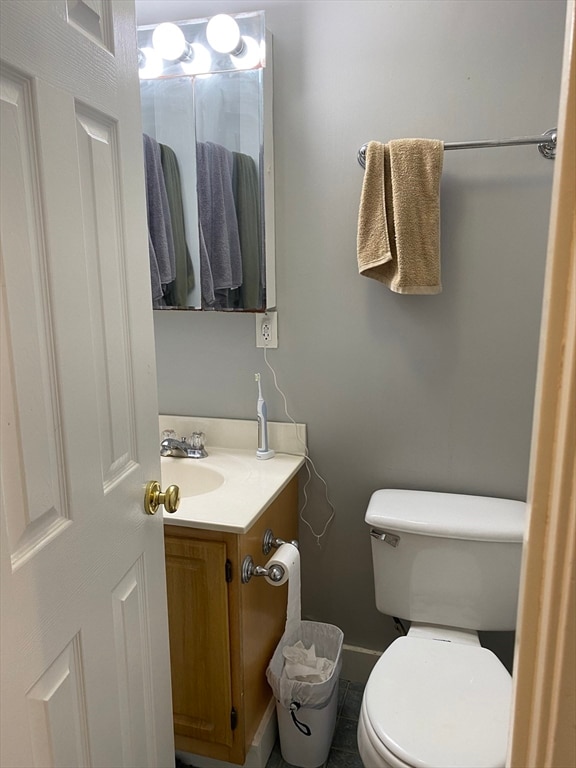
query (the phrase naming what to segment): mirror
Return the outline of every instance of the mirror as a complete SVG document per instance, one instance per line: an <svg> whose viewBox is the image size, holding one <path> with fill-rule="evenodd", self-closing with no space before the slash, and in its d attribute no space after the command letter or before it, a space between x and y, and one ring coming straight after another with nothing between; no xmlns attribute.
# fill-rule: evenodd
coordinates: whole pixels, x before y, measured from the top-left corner
<svg viewBox="0 0 576 768"><path fill-rule="evenodd" d="M271 83L271 44L262 11L142 27L138 29L139 60L153 308L256 312L275 307L274 206Z"/></svg>

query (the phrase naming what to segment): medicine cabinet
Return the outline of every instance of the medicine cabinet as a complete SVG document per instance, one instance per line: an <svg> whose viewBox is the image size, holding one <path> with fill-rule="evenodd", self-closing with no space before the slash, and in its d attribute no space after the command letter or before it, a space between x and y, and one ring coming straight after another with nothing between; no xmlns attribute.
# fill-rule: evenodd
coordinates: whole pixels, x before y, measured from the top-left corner
<svg viewBox="0 0 576 768"><path fill-rule="evenodd" d="M146 172L150 256L154 309L175 309L255 312L275 308L274 195L272 114L272 60L271 37L265 30L264 11L139 27L138 32L139 66ZM228 25L228 40L218 38L215 21ZM166 205L169 213L169 225L165 219ZM175 248L170 252L170 234Z"/></svg>

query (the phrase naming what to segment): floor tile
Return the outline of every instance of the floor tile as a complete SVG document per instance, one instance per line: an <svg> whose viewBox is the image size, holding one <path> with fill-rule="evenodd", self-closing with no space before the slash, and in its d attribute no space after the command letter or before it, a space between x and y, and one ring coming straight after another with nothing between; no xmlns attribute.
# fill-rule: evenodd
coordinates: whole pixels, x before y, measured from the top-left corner
<svg viewBox="0 0 576 768"><path fill-rule="evenodd" d="M365 683L355 682L350 682L349 684L349 688L354 691L360 692L363 694L366 685Z"/></svg>
<svg viewBox="0 0 576 768"><path fill-rule="evenodd" d="M332 748L349 752L358 752L357 741L357 732L358 724L357 720L342 717L338 717L334 737L332 743Z"/></svg>
<svg viewBox="0 0 576 768"><path fill-rule="evenodd" d="M362 762L358 753L347 752L333 748L330 752L328 760L326 764L326 768L363 768Z"/></svg>
<svg viewBox="0 0 576 768"><path fill-rule="evenodd" d="M281 768L282 760L279 741L277 740L271 753L266 764L266 768Z"/></svg>
<svg viewBox="0 0 576 768"><path fill-rule="evenodd" d="M363 695L364 685L360 688L355 688L350 685L347 690L343 704L339 712L340 716L350 719L358 720L359 718Z"/></svg>
<svg viewBox="0 0 576 768"><path fill-rule="evenodd" d="M339 679L337 711L338 715L339 714L345 699L349 686L349 681L343 679Z"/></svg>

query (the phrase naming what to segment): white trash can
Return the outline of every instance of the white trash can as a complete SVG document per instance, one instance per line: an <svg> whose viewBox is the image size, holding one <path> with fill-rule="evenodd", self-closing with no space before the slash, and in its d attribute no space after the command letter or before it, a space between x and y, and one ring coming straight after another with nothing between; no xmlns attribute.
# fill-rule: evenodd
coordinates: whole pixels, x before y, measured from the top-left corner
<svg viewBox="0 0 576 768"><path fill-rule="evenodd" d="M301 621L297 631L288 637L284 636L278 645L267 670L267 678L275 696L282 757L285 761L301 768L317 768L325 762L330 750L336 723L338 696L338 681L342 664L343 631L334 625L317 622ZM299 639L308 649L314 644L318 656L324 657L334 662L330 676L321 682L313 683L290 679L283 673L284 665L283 648L295 644Z"/></svg>

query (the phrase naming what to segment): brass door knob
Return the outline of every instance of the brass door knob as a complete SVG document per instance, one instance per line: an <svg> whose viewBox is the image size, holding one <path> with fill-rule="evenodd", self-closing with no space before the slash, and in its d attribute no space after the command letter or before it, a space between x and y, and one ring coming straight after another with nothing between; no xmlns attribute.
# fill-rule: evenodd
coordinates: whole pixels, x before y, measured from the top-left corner
<svg viewBox="0 0 576 768"><path fill-rule="evenodd" d="M144 504L144 508L147 514L154 515L160 505L164 505L165 509L168 513L176 513L180 502L180 488L176 485L171 485L162 493L159 481L149 481L146 486Z"/></svg>

